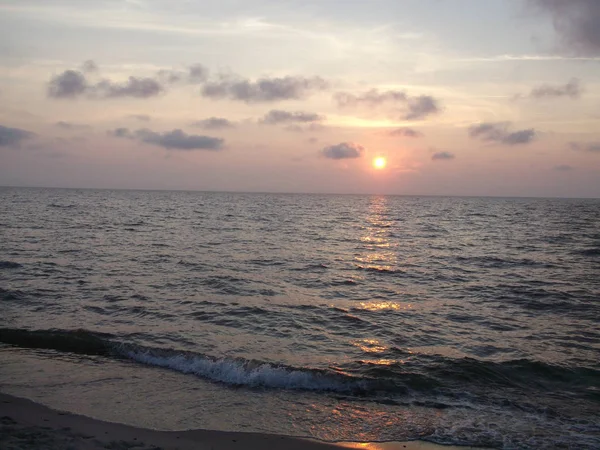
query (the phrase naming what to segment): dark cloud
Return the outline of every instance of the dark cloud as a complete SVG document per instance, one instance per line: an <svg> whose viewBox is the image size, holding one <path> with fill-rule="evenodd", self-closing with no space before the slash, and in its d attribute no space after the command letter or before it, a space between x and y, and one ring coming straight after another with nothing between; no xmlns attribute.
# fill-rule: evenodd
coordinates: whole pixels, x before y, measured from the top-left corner
<svg viewBox="0 0 600 450"><path fill-rule="evenodd" d="M178 128L171 131L162 133L153 131L148 129L140 129L134 132L126 128L118 128L107 133L115 137L135 139L145 143L162 147L171 150L182 150L186 151L195 150L219 150L223 148L224 140L219 138L200 135L194 135L188 134Z"/></svg>
<svg viewBox="0 0 600 450"><path fill-rule="evenodd" d="M325 118L315 113L300 112L300 111L293 112L281 110L270 110L259 122L264 124L299 123L310 123L319 122Z"/></svg>
<svg viewBox="0 0 600 450"><path fill-rule="evenodd" d="M563 85L542 85L532 89L528 97L535 99L541 99L565 97L578 98L583 90L578 79L573 78L567 83Z"/></svg>
<svg viewBox="0 0 600 450"><path fill-rule="evenodd" d="M400 118L404 120L418 120L439 112L440 108L437 100L430 96L423 95L414 97L411 97L404 92L395 90L381 91L377 89L372 89L360 94L354 94L346 92L336 92L333 97L339 108L347 108L366 107L371 109L385 107L393 107L393 116L397 115L398 109L402 112Z"/></svg>
<svg viewBox="0 0 600 450"><path fill-rule="evenodd" d="M34 137L35 133L20 129L17 128L7 127L0 125L0 147L6 147L17 146L23 141Z"/></svg>
<svg viewBox="0 0 600 450"><path fill-rule="evenodd" d="M520 130L515 132L509 133L503 138L501 142L508 145L513 145L526 144L531 142L535 137L535 129L526 129L524 130Z"/></svg>
<svg viewBox="0 0 600 450"><path fill-rule="evenodd" d="M248 103L271 102L286 100L302 99L306 97L313 91L323 90L328 87L328 83L320 77L307 78L290 76L275 78L261 78L256 81L226 76L221 76L221 80L208 82L203 87L202 92L202 96L214 99L228 99L242 101Z"/></svg>
<svg viewBox="0 0 600 450"><path fill-rule="evenodd" d="M136 120L144 122L148 122L152 120L151 116L143 114L132 114L134 115L129 115L128 117Z"/></svg>
<svg viewBox="0 0 600 450"><path fill-rule="evenodd" d="M213 130L223 129L235 127L235 124L231 121L225 118L213 117L193 122L191 125L199 128Z"/></svg>
<svg viewBox="0 0 600 450"><path fill-rule="evenodd" d="M584 151L594 153L600 153L600 142L584 143L575 142L571 142L570 145L571 149L580 151Z"/></svg>
<svg viewBox="0 0 600 450"><path fill-rule="evenodd" d="M352 159L361 157L364 151L363 147L357 144L344 142L339 144L326 147L321 150L321 155L327 158L336 160L347 159Z"/></svg>
<svg viewBox="0 0 600 450"><path fill-rule="evenodd" d="M417 120L425 118L429 115L438 113L440 110L438 103L434 98L430 96L426 96L422 95L414 98L411 98L408 102L408 110L404 118L406 120Z"/></svg>
<svg viewBox="0 0 600 450"><path fill-rule="evenodd" d="M434 161L446 160L450 160L455 159L455 155L449 152L443 151L441 152L437 152L432 155L431 159Z"/></svg>
<svg viewBox="0 0 600 450"><path fill-rule="evenodd" d="M188 71L188 78L189 82L194 83L202 83L207 80L209 72L205 67L200 64L197 64L190 67Z"/></svg>
<svg viewBox="0 0 600 450"><path fill-rule="evenodd" d="M94 73L99 71L99 68L96 63L92 60L88 60L83 63L82 62L81 70L85 73Z"/></svg>
<svg viewBox="0 0 600 450"><path fill-rule="evenodd" d="M47 92L49 97L66 99L79 97L85 94L99 98L120 98L124 97L143 98L147 98L155 96L163 92L164 88L158 81L152 78L143 78L130 76L127 81L120 83L105 79L94 84L90 84L82 72L74 70L66 70L62 74L52 77L49 83Z"/></svg>
<svg viewBox="0 0 600 450"><path fill-rule="evenodd" d="M563 47L568 53L586 56L600 56L600 1L596 0L528 0L533 4L551 14L554 22L554 27L561 39Z"/></svg>
<svg viewBox="0 0 600 450"><path fill-rule="evenodd" d="M74 70L66 70L61 74L52 77L49 83L47 92L48 96L55 98L75 98L84 94L89 87L86 78L82 72Z"/></svg>
<svg viewBox="0 0 600 450"><path fill-rule="evenodd" d="M117 128L113 130L109 130L107 133L108 135L121 138L128 138L132 139L135 137L133 133L127 128L120 127L122 128Z"/></svg>
<svg viewBox="0 0 600 450"><path fill-rule="evenodd" d="M95 85L89 88L90 92L94 95L104 98L121 98L125 97L142 98L147 98L156 96L164 91L164 87L155 79L146 77L144 78L130 76L126 82L118 83L108 80L102 80Z"/></svg>
<svg viewBox="0 0 600 450"><path fill-rule="evenodd" d="M556 171L570 171L574 169L572 166L568 165L557 165L559 166L555 166L554 169Z"/></svg>
<svg viewBox="0 0 600 450"><path fill-rule="evenodd" d="M388 135L393 136L401 136L405 137L418 138L423 136L424 135L420 132L411 128L397 128L399 129L395 129L388 132Z"/></svg>
<svg viewBox="0 0 600 450"><path fill-rule="evenodd" d="M83 124L79 124L68 122L63 121L55 122L55 126L62 129L72 131L89 129L90 127L89 125Z"/></svg>
<svg viewBox="0 0 600 450"><path fill-rule="evenodd" d="M527 129L510 132L509 130L510 122L498 122L496 123L482 123L472 126L469 130L469 135L473 138L478 138L485 141L501 143L507 145L529 144L535 137L536 133L534 129Z"/></svg>

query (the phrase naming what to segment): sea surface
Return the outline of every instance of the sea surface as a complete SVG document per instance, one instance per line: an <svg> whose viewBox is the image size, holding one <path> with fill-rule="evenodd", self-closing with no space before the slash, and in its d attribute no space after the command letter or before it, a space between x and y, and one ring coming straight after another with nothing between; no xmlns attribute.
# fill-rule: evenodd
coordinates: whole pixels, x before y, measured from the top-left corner
<svg viewBox="0 0 600 450"><path fill-rule="evenodd" d="M309 195L0 188L0 390L101 419L161 429L203 428L280 433L329 440L376 441L422 439L438 443L525 449L600 449L600 200Z"/></svg>

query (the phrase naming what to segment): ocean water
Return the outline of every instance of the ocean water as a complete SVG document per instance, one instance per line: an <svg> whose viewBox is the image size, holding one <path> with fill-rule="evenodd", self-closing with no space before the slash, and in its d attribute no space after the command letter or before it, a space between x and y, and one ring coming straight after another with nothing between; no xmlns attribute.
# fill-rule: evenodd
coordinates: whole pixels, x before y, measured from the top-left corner
<svg viewBox="0 0 600 450"><path fill-rule="evenodd" d="M600 448L600 200L306 195L0 188L0 390L98 418L163 429L203 428L272 432L330 440L377 441L415 439L500 448Z"/></svg>

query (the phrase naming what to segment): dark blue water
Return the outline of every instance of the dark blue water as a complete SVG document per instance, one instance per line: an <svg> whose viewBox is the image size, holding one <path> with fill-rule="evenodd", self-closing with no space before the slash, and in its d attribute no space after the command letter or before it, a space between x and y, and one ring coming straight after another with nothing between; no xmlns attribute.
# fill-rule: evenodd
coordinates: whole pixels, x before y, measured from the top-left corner
<svg viewBox="0 0 600 450"><path fill-rule="evenodd" d="M268 431L333 440L380 440L425 439L437 442L512 448L600 448L600 200L459 198L251 194L37 189L4 188L0 190L0 343L0 389L102 418L168 429L195 428Z"/></svg>

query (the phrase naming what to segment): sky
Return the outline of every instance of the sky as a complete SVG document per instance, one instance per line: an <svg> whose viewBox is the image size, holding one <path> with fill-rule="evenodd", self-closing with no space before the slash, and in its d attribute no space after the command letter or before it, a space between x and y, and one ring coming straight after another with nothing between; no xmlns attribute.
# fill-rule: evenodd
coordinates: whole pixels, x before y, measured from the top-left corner
<svg viewBox="0 0 600 450"><path fill-rule="evenodd" d="M0 185L47 187L427 195L600 197L600 0L221 0L217 2L191 0L0 0Z"/></svg>

